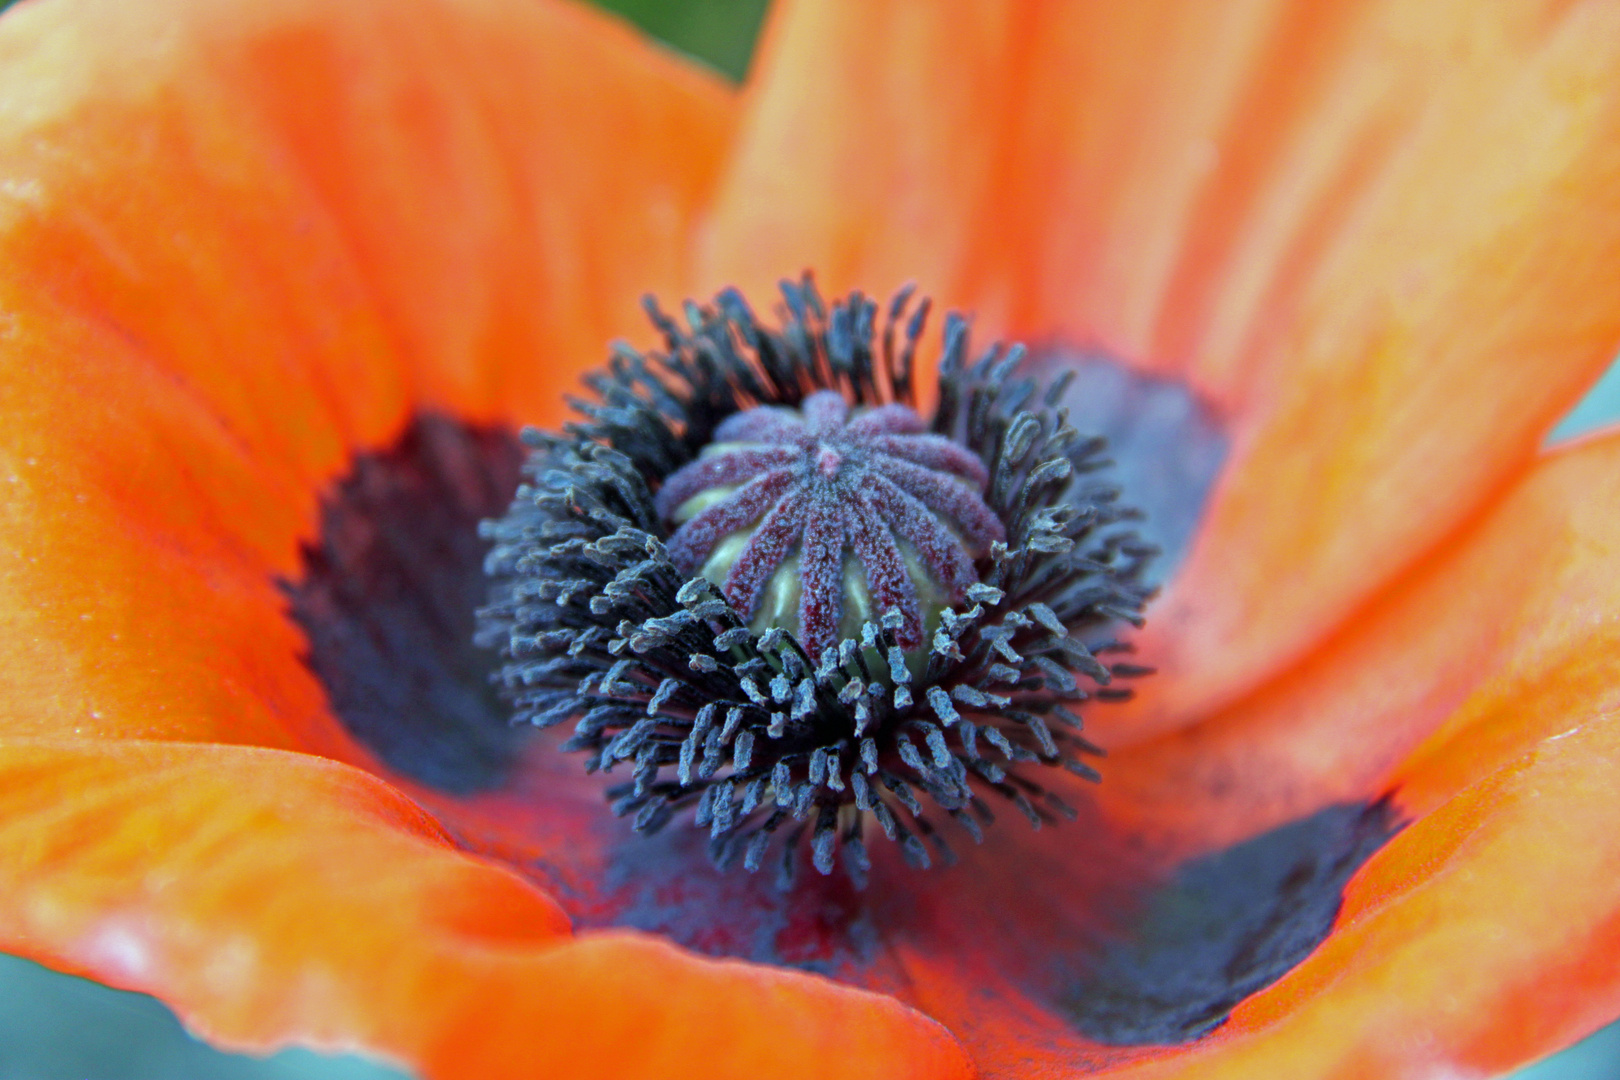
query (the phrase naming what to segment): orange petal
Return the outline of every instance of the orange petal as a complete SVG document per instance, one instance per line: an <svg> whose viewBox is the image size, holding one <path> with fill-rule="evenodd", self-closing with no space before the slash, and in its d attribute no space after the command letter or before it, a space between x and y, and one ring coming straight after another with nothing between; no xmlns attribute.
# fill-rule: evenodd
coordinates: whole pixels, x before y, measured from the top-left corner
<svg viewBox="0 0 1620 1080"><path fill-rule="evenodd" d="M997 124L1010 124L1015 109L1008 81L1021 45L1017 15L998 3L953 4L946 8L904 3L788 3L773 3L754 57L738 139L716 199L712 222L699 239L696 290L701 296L732 283L766 311L778 280L811 268L826 295L857 287L882 295L912 279L939 300L955 300L954 285L975 238L976 214L986 208L997 191Z"/></svg>
<svg viewBox="0 0 1620 1080"><path fill-rule="evenodd" d="M1258 1076L1380 1078L1395 1075L1496 1075L1562 1047L1612 1020L1620 1008L1620 978L1612 961L1620 941L1620 731L1612 715L1571 717L1572 730L1541 742L1509 766L1476 782L1400 835L1353 880L1338 928L1314 955L1273 988L1245 1002L1222 1033L1186 1055L1120 1074L1141 1077L1244 1078Z"/></svg>
<svg viewBox="0 0 1620 1080"><path fill-rule="evenodd" d="M1620 95L1608 73L1620 62L1620 12L1606 4L1257 1L1220 5L953 5L947 13L907 4L784 3L768 33L735 156L703 244L705 285L730 277L752 286L807 264L826 269L830 283L882 291L913 276L948 302L976 307L987 330L1110 351L1131 364L1184 375L1230 418L1234 453L1190 562L1152 614L1146 644L1164 673L1123 737L1140 735L1236 695L1303 653L1408 562L1438 541L1532 456L1541 435L1611 357L1620 333L1619 153Z"/></svg>
<svg viewBox="0 0 1620 1080"><path fill-rule="evenodd" d="M390 441L413 408L549 420L580 370L599 361L609 337L641 325L635 294L676 283L692 211L706 198L731 125L732 97L719 83L583 6L534 0L264 0L53 0L12 8L0 22L0 312L0 348L9 374L0 390L0 457L5 467L0 699L19 728L243 741L347 753L329 727L273 579L296 571L298 538L312 534L317 492L357 448Z"/></svg>
<svg viewBox="0 0 1620 1080"><path fill-rule="evenodd" d="M1376 57L1393 33L1420 32L1436 46L1425 54L1422 108L1405 103L1406 83L1346 98L1375 97L1361 131L1392 113L1411 117L1366 189L1318 239L1319 255L1278 265L1274 294L1242 319L1230 314L1237 302L1218 297L1209 306L1234 327L1246 321L1247 345L1228 347L1217 319L1194 349L1200 369L1245 366L1249 385L1237 456L1187 567L1155 613L1168 635L1161 653L1188 691L1166 693L1163 712L1228 697L1300 654L1418 554L1437 543L1533 456L1542 436L1611 360L1620 337L1620 282L1610 270L1619 257L1620 91L1609 74L1620 61L1620 8L1592 4L1526 5L1504 18L1476 6L1428 12L1417 29L1404 26L1412 6L1397 4L1371 26L1361 54ZM1251 268L1235 258L1218 275L1232 293L1246 289Z"/></svg>
<svg viewBox="0 0 1620 1080"><path fill-rule="evenodd" d="M1100 797L1134 820L1167 831L1191 829L1219 844L1346 799L1357 799L1393 787L1408 813L1425 813L1490 771L1506 766L1535 744L1588 719L1620 710L1620 523L1620 433L1611 431L1547 456L1487 514L1402 576L1300 667L1198 727L1126 750L1110 760Z"/></svg>
<svg viewBox="0 0 1620 1080"><path fill-rule="evenodd" d="M1334 803L1390 789L1413 824L1367 864L1349 890L1337 929L1315 954L1275 986L1247 1000L1205 1048L1160 1075L1384 1076L1408 1071L1494 1074L1565 1045L1620 1013L1620 975L1610 960L1620 939L1620 852L1615 806L1620 780L1620 612L1620 432L1609 432L1549 456L1469 530L1410 570L1298 670L1198 728L1133 748L1111 759L1100 795L1117 826L1216 847Z"/></svg>
<svg viewBox="0 0 1620 1080"><path fill-rule="evenodd" d="M875 871L871 923L885 943L884 961L903 970L901 997L947 1024L989 1074L1012 1074L1029 1061L1127 1070L1150 1058L1169 1074L1199 1076L1231 1057L1233 1076L1379 1076L1451 1066L1492 1073L1554 1049L1620 1013L1620 973L1609 960L1620 925L1619 842L1609 806L1620 773L1620 605L1620 430L1550 456L1468 531L1416 566L1302 667L1200 726L1111 754L1078 823L1032 835L1004 820L956 868L928 881ZM1169 863L1221 851L1332 807L1363 803L1393 789L1399 816L1415 823L1369 862L1351 889L1333 936L1282 981L1249 997L1217 1032L1177 1049L1098 1046L1068 1024L1064 980L1086 981L1088 941ZM1590 765L1561 749L1572 729L1608 724ZM1550 752L1565 764L1547 773L1523 770ZM1471 832L1497 845L1474 866ZM1185 989L1173 978L1163 995L1171 1006ZM1322 848L1319 863L1344 858L1343 850ZM1530 908L1557 894L1549 916ZM1301 885L1288 903L1298 907L1309 895ZM1344 970L1354 974L1352 990L1336 983ZM1288 854L1309 870L1309 851Z"/></svg>
<svg viewBox="0 0 1620 1080"><path fill-rule="evenodd" d="M507 871L455 852L434 822L390 787L351 768L305 756L247 748L128 741L15 739L0 742L0 929L6 949L167 1000L193 1028L229 1047L263 1049L288 1043L375 1053L402 1062L423 1078L708 1076L969 1077L972 1069L940 1027L887 997L842 987L814 975L696 958L662 942L626 931L570 936L566 919L549 898Z"/></svg>

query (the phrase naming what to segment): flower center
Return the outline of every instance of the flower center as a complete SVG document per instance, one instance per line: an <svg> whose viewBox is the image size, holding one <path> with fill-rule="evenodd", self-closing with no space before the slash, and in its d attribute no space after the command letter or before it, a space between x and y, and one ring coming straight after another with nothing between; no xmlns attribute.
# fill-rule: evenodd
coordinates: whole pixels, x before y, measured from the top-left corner
<svg viewBox="0 0 1620 1080"><path fill-rule="evenodd" d="M761 405L723 420L700 457L667 478L654 501L661 516L676 527L668 551L678 569L711 580L758 633L777 625L794 634L808 655L819 660L842 639L858 637L864 624L890 610L900 615L895 637L909 658L922 659L925 633L932 635L944 607L966 601L966 589L979 580L973 563L1006 537L1004 525L981 498L989 476L979 457L945 436L931 432L916 411L901 403L852 412L840 392L822 389L808 396L800 410Z"/></svg>
<svg viewBox="0 0 1620 1080"><path fill-rule="evenodd" d="M688 304L685 329L650 305L668 352L645 355L621 347L608 370L587 380L600 397L565 434L529 433L528 477L505 518L489 524L492 603L480 613L480 641L502 651L501 682L520 722L575 725L562 749L585 752L588 771L629 768L631 780L607 789L615 810L649 833L684 815L710 832L714 861L757 869L778 837L784 879L807 846L815 869L865 879L867 834L881 830L918 867L952 854L938 821L947 816L977 842L999 803L1016 807L1036 828L1074 814L1043 769L1097 778L1082 756L1098 752L1079 734L1082 703L1127 695L1111 681L1147 670L1098 658L1130 648L1112 637L1120 622L1139 623L1151 547L1137 540L1115 490L1092 479L1105 465L1102 440L1080 435L1054 406L1063 390L1014 377L1024 351L996 346L969 364L965 321L947 319L937 410L927 420L917 410L911 372L929 306L900 293L879 336L875 305L858 293L827 309L809 281L785 287L780 329L762 327L737 293L723 293L710 309Z"/></svg>

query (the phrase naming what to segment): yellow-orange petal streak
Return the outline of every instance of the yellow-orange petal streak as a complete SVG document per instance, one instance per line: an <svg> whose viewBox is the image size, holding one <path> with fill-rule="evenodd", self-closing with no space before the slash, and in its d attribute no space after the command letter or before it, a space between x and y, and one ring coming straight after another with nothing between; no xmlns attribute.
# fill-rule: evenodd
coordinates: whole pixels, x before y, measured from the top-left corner
<svg viewBox="0 0 1620 1080"><path fill-rule="evenodd" d="M987 331L1107 349L1132 364L1187 377L1227 416L1234 449L1190 561L1150 616L1146 647L1163 672L1132 716L1101 732L1115 741L1141 737L1238 696L1318 642L1382 584L1440 540L1533 456L1541 435L1611 357L1620 336L1620 137L1620 89L1607 74L1620 62L1620 12L1607 3L1257 0L1230 4L986 4L784 3L770 26L735 154L702 247L704 281L759 281L799 264L830 267L835 281L880 291L913 276L946 300L978 310Z"/></svg>
<svg viewBox="0 0 1620 1080"><path fill-rule="evenodd" d="M565 917L550 899L509 871L457 852L431 818L387 785L357 770L308 756L251 748L133 741L6 739L0 750L0 946L165 1000L195 1029L227 1046L260 1049L290 1043L384 1054L427 1080L496 1080L503 1077L866 1077L967 1078L972 1070L944 1029L890 999L796 972L697 958L659 940L623 931L571 937Z"/></svg>
<svg viewBox="0 0 1620 1080"><path fill-rule="evenodd" d="M0 349L7 375L0 387L0 701L8 728L249 742L348 755L303 664L274 579L297 572L297 540L313 535L317 495L357 449L387 444L414 409L545 421L612 336L640 324L635 295L678 281L693 209L707 198L732 122L729 90L587 7L536 0L255 0L47 0L10 9L0 24Z"/></svg>

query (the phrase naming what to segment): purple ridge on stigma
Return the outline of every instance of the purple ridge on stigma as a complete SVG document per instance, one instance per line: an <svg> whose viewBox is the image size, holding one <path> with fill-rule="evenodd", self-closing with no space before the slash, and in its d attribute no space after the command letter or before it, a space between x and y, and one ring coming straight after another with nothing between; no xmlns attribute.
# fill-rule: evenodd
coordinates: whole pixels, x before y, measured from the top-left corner
<svg viewBox="0 0 1620 1080"><path fill-rule="evenodd" d="M928 433L925 421L907 405L887 404L851 415L848 402L836 391L820 390L805 397L800 410L766 405L735 414L717 426L710 452L673 473L656 496L659 516L672 520L692 498L720 488L723 496L676 529L669 543L670 556L683 572L695 575L726 536L757 524L726 573L722 589L727 601L751 619L757 612L765 586L796 548L801 552L800 640L811 658L838 642L844 583L844 551L854 552L877 610L898 609L902 622L895 635L906 650L922 645L923 615L899 540L911 545L922 567L955 604L977 580L972 562L1005 538L1005 526L980 496L989 476L978 456L944 436Z"/></svg>

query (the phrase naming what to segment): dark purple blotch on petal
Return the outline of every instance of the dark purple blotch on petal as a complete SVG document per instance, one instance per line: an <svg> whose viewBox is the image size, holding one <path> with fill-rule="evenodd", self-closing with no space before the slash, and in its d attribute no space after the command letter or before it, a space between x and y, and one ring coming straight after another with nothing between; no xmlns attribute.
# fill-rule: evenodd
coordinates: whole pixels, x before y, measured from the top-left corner
<svg viewBox="0 0 1620 1080"><path fill-rule="evenodd" d="M503 429L470 426L441 415L415 416L392 446L356 454L347 473L321 498L319 539L303 546L298 578L280 583L291 615L309 641L305 662L321 682L334 713L350 734L394 771L447 792L463 794L499 787L533 730L512 725L509 710L492 689L493 657L472 643L476 611L488 592L481 562L489 546L477 536L478 521L505 508L525 455L516 435Z"/></svg>
<svg viewBox="0 0 1620 1080"><path fill-rule="evenodd" d="M895 969L890 949L902 943L970 983L982 968L996 971L1078 1036L1073 1063L1077 1068L1098 1060L1087 1044L1126 1048L1187 1043L1216 1030L1241 1001L1275 983L1328 938L1350 877L1404 826L1397 809L1388 799L1336 804L1226 848L1157 869L1144 859L1131 837L1114 832L1085 805L1075 851L1093 870L1065 871L1062 882L1042 878L1040 860L1021 860L1019 848L987 849L974 865L946 871L939 879L890 869L879 888L855 892L842 879L800 875L789 892L761 877L729 875L701 864L700 843L660 844L628 836L616 843L599 899L572 912L581 925L632 927L665 936L700 953L802 968L906 998L903 971ZM1054 902L1026 907L1025 895L1050 895Z"/></svg>
<svg viewBox="0 0 1620 1080"><path fill-rule="evenodd" d="M1186 862L1161 883L1143 890L1138 904L1090 954L1064 958L1055 975L1064 985L1058 1006L1078 1031L1100 1042L1117 1045L1165 1045L1193 1040L1221 1025L1240 1001L1273 983L1306 958L1330 933L1350 877L1405 825L1390 799L1333 805L1238 844Z"/></svg>

